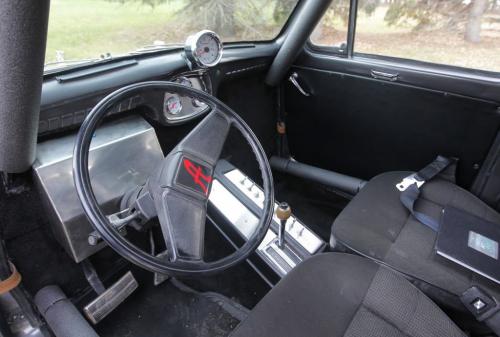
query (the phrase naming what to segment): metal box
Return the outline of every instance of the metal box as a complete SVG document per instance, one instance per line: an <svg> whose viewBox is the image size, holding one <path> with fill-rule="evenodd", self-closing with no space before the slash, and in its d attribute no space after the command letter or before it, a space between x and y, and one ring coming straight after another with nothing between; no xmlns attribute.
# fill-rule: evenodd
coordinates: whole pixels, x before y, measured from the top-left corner
<svg viewBox="0 0 500 337"><path fill-rule="evenodd" d="M119 203L123 194L138 185L143 184L164 157L154 129L141 117L135 116L107 124L97 129L92 141L89 156L89 170L94 193L99 203L107 215L119 210ZM37 147L37 157L33 166L36 180L45 206L49 215L51 225L56 238L76 262L80 262L103 247L104 243L94 246L88 245L88 236L93 230L84 213L75 190L72 173L73 150L76 134L39 143Z"/></svg>

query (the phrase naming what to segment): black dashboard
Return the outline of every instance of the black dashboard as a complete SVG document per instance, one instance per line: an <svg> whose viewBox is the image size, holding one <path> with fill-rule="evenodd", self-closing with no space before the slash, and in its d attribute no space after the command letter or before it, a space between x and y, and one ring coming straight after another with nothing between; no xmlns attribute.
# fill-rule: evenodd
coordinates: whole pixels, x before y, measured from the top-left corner
<svg viewBox="0 0 500 337"><path fill-rule="evenodd" d="M88 113L103 97L115 90L126 85L138 82L155 80L182 81L188 80L192 86L216 96L220 83L233 79L264 71L269 67L279 47L277 42L257 44L237 44L226 46L220 62L215 66L203 69L191 70L182 49L151 55L136 55L129 58L85 68L77 69L45 76L42 89L41 106L38 135L44 137L63 131L77 129ZM187 101L181 97L183 112L179 117L169 113L167 103L169 99L168 92L153 98L140 95L130 97L116 105L108 114L115 115L139 108L150 118L164 125L177 124L195 118L204 112L205 108L201 102Z"/></svg>

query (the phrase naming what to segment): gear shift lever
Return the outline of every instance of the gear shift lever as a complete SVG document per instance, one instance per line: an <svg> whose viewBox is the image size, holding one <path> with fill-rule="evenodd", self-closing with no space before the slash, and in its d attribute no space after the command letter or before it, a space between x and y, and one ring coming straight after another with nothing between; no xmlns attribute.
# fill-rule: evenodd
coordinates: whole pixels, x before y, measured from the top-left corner
<svg viewBox="0 0 500 337"><path fill-rule="evenodd" d="M280 222L278 230L278 245L280 249L283 249L285 244L285 229L287 220L290 218L291 214L291 209L287 202L283 202L281 203L280 203L276 210L276 215Z"/></svg>

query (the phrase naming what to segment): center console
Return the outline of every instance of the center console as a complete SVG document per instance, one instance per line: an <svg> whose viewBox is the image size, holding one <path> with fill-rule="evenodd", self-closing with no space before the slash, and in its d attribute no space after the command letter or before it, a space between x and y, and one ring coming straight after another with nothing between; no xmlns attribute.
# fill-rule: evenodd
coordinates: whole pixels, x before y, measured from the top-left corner
<svg viewBox="0 0 500 337"><path fill-rule="evenodd" d="M225 160L220 160L215 170L214 179L209 199L209 206L218 216L216 223L219 228L234 245L240 244L249 238L255 230L263 207L264 195L262 188L240 170ZM307 227L302 221L292 214L280 220L275 213L269 230L256 252L258 259L280 278L284 276L298 264L309 257L323 251L327 244ZM284 230L284 242L280 244L278 236L281 225ZM281 205L275 202L275 210Z"/></svg>

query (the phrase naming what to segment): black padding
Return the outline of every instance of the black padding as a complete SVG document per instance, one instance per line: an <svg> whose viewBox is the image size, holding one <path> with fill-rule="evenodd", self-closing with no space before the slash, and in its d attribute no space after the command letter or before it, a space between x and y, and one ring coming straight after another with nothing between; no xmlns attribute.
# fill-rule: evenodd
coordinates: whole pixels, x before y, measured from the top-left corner
<svg viewBox="0 0 500 337"><path fill-rule="evenodd" d="M437 233L413 218L399 200L400 193L394 186L412 172L388 172L373 178L352 200L336 219L332 227L332 235L334 239L360 254L382 262L395 269L412 277L455 295L460 295L472 285L479 285L500 299L500 286L436 254L434 248ZM436 219L440 218L443 207L447 205L461 209L491 222L500 223L500 215L472 194L451 182L437 178L422 186L420 198L416 203L416 210Z"/></svg>
<svg viewBox="0 0 500 337"><path fill-rule="evenodd" d="M331 253L316 256L304 262L291 272L258 304L247 319L240 324L231 336L236 337L258 336L263 337L300 337L307 336L324 337L356 336L363 337L396 336L417 337L438 336L442 337L465 336L446 315L417 289L402 277L389 270L361 257L347 254Z"/></svg>
<svg viewBox="0 0 500 337"><path fill-rule="evenodd" d="M35 158L36 144L40 106L41 86L42 81L49 8L49 0L39 0L35 1L23 0L6 0L1 2L0 11L0 134L0 171L12 173L26 171L31 165Z"/></svg>
<svg viewBox="0 0 500 337"><path fill-rule="evenodd" d="M59 287L55 285L43 287L36 295L35 298L35 302L40 312L47 322L56 337L99 337L95 331L85 319L75 306L66 296Z"/></svg>

